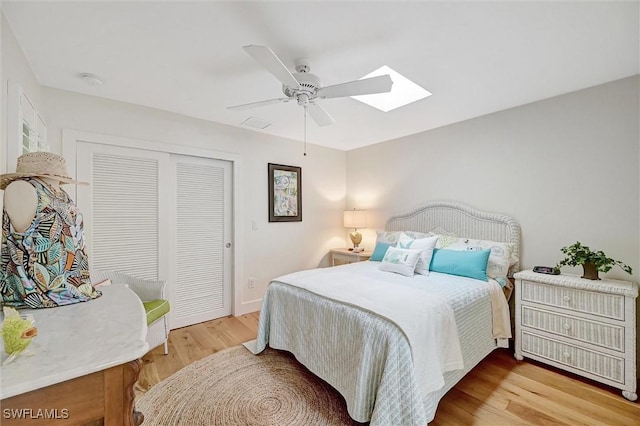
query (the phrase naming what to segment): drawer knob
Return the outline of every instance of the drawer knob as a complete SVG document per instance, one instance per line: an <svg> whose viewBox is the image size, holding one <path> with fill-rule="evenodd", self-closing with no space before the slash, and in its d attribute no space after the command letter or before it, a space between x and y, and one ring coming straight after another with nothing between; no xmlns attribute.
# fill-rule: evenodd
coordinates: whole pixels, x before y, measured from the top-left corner
<svg viewBox="0 0 640 426"><path fill-rule="evenodd" d="M565 352L562 354L564 358L569 358L570 356L571 355L567 352Z"/></svg>
<svg viewBox="0 0 640 426"><path fill-rule="evenodd" d="M569 324L568 323L564 323L566 324L563 324L562 328L565 330L569 330L571 328Z"/></svg>
<svg viewBox="0 0 640 426"><path fill-rule="evenodd" d="M563 300L567 302L569 302L571 300L570 296L566 295L564 297L563 295Z"/></svg>

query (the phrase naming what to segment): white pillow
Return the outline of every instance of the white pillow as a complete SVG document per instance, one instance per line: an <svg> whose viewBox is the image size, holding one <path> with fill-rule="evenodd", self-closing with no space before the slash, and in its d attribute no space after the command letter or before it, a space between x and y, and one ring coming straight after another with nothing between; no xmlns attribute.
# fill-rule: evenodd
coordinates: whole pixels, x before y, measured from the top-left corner
<svg viewBox="0 0 640 426"><path fill-rule="evenodd" d="M383 259L379 267L379 269L383 271L392 272L407 276L413 276L416 265L423 250L417 249L403 249L390 246L387 250Z"/></svg>
<svg viewBox="0 0 640 426"><path fill-rule="evenodd" d="M406 233L402 233L399 237L396 247L407 249L420 249L421 253L417 264L415 270L416 273L424 275L429 275L429 268L434 248L438 239L438 236L431 236L431 237L415 239Z"/></svg>
<svg viewBox="0 0 640 426"><path fill-rule="evenodd" d="M482 250L491 249L491 253L489 259L487 267L487 276L497 280L503 287L506 283L506 280L510 266L518 259L513 254L515 246L511 243L498 242L487 240L482 240L459 237L440 235L435 248L444 248L452 250Z"/></svg>

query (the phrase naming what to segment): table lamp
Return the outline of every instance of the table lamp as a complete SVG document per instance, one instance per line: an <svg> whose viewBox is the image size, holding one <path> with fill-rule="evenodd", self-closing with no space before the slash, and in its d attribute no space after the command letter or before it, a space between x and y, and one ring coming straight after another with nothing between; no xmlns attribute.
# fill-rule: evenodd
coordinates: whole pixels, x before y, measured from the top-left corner
<svg viewBox="0 0 640 426"><path fill-rule="evenodd" d="M355 230L349 234L349 235L354 247L349 249L350 251L359 252L364 250L358 246L362 240L362 234L358 232L358 228L366 228L367 224L367 218L366 211L362 210L355 210L344 211L344 228L352 228Z"/></svg>

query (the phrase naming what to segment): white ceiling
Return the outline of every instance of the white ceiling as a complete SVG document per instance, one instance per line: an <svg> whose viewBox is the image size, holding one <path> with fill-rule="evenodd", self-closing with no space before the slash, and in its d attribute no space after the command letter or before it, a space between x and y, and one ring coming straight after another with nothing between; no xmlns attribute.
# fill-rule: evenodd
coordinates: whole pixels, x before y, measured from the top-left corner
<svg viewBox="0 0 640 426"><path fill-rule="evenodd" d="M119 2L2 2L2 9L41 85L147 106L235 126L252 116L274 123L262 132L299 140L303 139L303 109L292 102L238 112L227 111L224 107L283 96L279 82L241 49L244 44L268 45L292 71L295 58L306 57L311 61L311 72L319 76L324 86L354 80L386 64L429 90L434 95L386 114L350 98L324 99L320 103L337 120L332 126L320 127L310 120L307 127L307 142L347 150L415 133L625 77L639 73L639 1L615 2L406 2L402 1L314 2L293 1L279 2L177 2L155 1ZM82 71L97 74L105 81L101 87L90 87L77 77Z"/></svg>

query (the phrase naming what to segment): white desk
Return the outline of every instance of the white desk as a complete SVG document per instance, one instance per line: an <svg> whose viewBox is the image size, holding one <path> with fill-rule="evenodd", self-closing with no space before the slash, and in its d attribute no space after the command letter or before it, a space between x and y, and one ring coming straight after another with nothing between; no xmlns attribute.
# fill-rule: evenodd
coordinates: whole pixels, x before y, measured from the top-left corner
<svg viewBox="0 0 640 426"><path fill-rule="evenodd" d="M21 313L29 313L33 315L39 334L28 348L34 356L20 356L10 364L0 367L1 380L0 395L2 402L2 424L24 424L16 419L5 417L5 408L32 409L31 416L36 415L37 409L66 409L67 413L54 412L68 418L56 420L56 424L80 424L103 419L105 425L136 424L142 418L135 418L133 407L133 385L137 379L141 365L139 358L147 352L145 311L139 298L125 285L114 284L100 288L104 295L94 300L56 308L20 310ZM87 408L90 399L102 401L94 412ZM70 387L76 391L60 396L63 386ZM8 356L1 347L3 362ZM77 406L70 398L78 397ZM87 386L86 393L80 390L83 385ZM108 413L111 408L115 413Z"/></svg>

